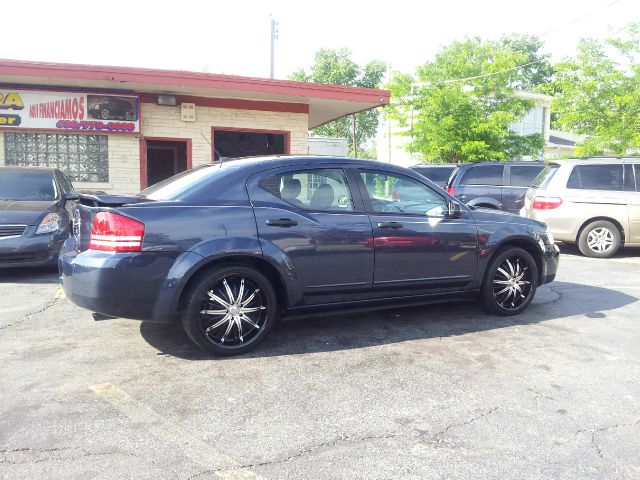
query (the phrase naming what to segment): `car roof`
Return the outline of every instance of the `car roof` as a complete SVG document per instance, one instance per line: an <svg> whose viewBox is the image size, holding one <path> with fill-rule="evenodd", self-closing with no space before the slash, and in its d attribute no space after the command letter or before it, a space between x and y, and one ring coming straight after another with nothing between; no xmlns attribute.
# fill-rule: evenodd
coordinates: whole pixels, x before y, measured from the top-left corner
<svg viewBox="0 0 640 480"><path fill-rule="evenodd" d="M59 169L51 167L32 167L10 166L1 166L0 171L7 171L30 172L30 173L37 172L45 172L51 174Z"/></svg>
<svg viewBox="0 0 640 480"><path fill-rule="evenodd" d="M599 164L616 163L626 163L632 161L640 161L640 156L625 156L615 157L599 156L597 157L592 157L572 158L559 160L555 160L549 163L560 165L564 164L569 165L584 164L595 163Z"/></svg>
<svg viewBox="0 0 640 480"><path fill-rule="evenodd" d="M381 168L387 170L401 172L407 172L406 168L391 164L374 160L348 157L330 156L296 155L279 155L275 156L248 157L223 160L221 165L219 161L211 164L220 166L224 168L243 169L251 169L257 171L261 171L268 167L268 169L289 166L298 166L313 167L314 163L320 164L333 163L338 163L344 166L372 168Z"/></svg>
<svg viewBox="0 0 640 480"><path fill-rule="evenodd" d="M430 163L426 164L418 164L407 167L410 169L427 168L437 167L435 168L446 168L444 167L454 168L458 166L458 164L450 163Z"/></svg>
<svg viewBox="0 0 640 480"><path fill-rule="evenodd" d="M513 161L490 161L472 162L462 163L458 165L460 168L465 167L469 167L481 165L519 165L517 166L523 165L525 166L530 165L537 166L544 165L544 162L539 160L517 160Z"/></svg>

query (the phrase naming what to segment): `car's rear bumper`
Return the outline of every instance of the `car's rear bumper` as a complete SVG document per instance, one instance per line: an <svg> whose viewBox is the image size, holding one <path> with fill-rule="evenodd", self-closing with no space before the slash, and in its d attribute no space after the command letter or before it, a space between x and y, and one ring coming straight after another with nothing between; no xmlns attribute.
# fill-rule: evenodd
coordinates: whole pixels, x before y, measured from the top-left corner
<svg viewBox="0 0 640 480"><path fill-rule="evenodd" d="M74 242L71 238L62 249L58 263L62 285L67 298L77 305L92 311L106 315L148 321L170 321L168 317L159 318L154 313L154 308L161 293L161 287L176 257L176 253L156 252L126 253L115 253L90 250L79 252L74 248Z"/></svg>
<svg viewBox="0 0 640 480"><path fill-rule="evenodd" d="M21 236L0 238L0 268L30 267L55 265L61 248L68 234L66 231L47 234L43 234L35 235L36 226L29 226Z"/></svg>

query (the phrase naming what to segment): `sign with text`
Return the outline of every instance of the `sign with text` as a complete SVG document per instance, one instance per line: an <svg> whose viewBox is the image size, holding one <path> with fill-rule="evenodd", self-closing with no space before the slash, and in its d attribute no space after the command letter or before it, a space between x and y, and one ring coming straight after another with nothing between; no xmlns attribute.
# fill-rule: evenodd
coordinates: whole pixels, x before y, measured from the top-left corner
<svg viewBox="0 0 640 480"><path fill-rule="evenodd" d="M79 93L67 91L59 91L25 90L0 87L0 128L72 131L110 133L139 133L139 97L134 95L123 95L103 93Z"/></svg>

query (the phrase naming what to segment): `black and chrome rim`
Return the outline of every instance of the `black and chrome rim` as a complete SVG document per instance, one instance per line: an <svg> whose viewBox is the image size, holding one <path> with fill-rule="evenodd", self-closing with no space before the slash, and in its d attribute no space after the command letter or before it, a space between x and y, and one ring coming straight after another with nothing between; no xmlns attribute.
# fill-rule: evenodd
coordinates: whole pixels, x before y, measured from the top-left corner
<svg viewBox="0 0 640 480"><path fill-rule="evenodd" d="M527 262L521 256L512 256L504 260L498 267L494 275L493 284L493 293L495 301L503 308L510 310L518 309L527 299L531 292L532 272Z"/></svg>
<svg viewBox="0 0 640 480"><path fill-rule="evenodd" d="M589 248L593 251L597 253L605 253L611 249L613 245L614 241L613 233L608 228L604 227L597 227L591 230L587 236L587 244Z"/></svg>
<svg viewBox="0 0 640 480"><path fill-rule="evenodd" d="M251 280L240 275L227 275L217 280L202 296L199 314L200 324L208 340L219 346L230 347L240 346L251 342L259 333L265 324L268 312L266 298L261 289Z"/></svg>

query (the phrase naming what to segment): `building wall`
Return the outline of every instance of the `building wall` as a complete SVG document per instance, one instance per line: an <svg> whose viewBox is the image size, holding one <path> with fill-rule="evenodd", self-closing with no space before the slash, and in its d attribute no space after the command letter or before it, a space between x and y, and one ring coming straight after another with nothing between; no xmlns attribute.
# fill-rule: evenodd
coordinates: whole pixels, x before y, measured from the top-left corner
<svg viewBox="0 0 640 480"><path fill-rule="evenodd" d="M159 106L151 103L141 103L141 132L146 137L187 138L192 139L192 167L211 162L211 127L220 127L290 131L290 154L308 154L308 114L232 109L196 106L196 122L183 122L180 118L180 107ZM100 190L110 193L137 193L140 189L140 137L136 135L124 135L110 134L108 140L109 164L109 183L88 183L74 182L74 186L79 190ZM0 130L0 165L4 165L4 134Z"/></svg>

